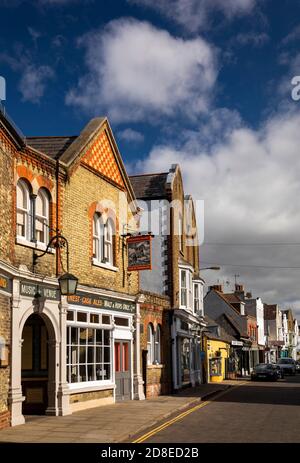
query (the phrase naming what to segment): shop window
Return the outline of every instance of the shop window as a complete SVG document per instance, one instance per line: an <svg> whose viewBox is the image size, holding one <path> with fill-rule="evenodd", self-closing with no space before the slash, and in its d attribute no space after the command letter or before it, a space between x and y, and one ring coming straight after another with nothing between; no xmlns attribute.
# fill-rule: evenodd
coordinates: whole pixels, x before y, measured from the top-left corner
<svg viewBox="0 0 300 463"><path fill-rule="evenodd" d="M87 321L87 313L85 312L77 312L77 320L78 322L82 322L86 323Z"/></svg>
<svg viewBox="0 0 300 463"><path fill-rule="evenodd" d="M79 383L97 381L106 381L111 380L111 344L110 331L93 327L82 328L74 326L67 326L67 379L69 383Z"/></svg>
<svg viewBox="0 0 300 463"><path fill-rule="evenodd" d="M102 318L102 324L107 324L107 325L111 324L111 317L108 315L103 315Z"/></svg>

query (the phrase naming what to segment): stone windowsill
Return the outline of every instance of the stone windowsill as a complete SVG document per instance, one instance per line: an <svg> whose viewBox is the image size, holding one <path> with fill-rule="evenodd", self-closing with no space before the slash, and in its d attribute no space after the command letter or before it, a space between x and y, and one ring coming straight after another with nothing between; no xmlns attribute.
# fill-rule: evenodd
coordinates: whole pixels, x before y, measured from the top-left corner
<svg viewBox="0 0 300 463"><path fill-rule="evenodd" d="M109 264L103 263L98 261L97 259L93 258L92 263L94 266L102 268L106 270L109 270L114 272L118 272L119 270L119 268L111 265Z"/></svg>
<svg viewBox="0 0 300 463"><path fill-rule="evenodd" d="M42 251L46 251L47 247L44 243L34 242L32 242L26 239L20 238L22 237L17 237L16 240L16 244ZM55 249L50 247L47 252L47 253L51 254L55 254Z"/></svg>

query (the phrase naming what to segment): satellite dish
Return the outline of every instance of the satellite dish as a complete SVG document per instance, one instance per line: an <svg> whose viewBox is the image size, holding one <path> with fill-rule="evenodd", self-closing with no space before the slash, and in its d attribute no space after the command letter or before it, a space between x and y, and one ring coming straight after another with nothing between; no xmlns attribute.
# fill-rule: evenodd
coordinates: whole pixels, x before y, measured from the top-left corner
<svg viewBox="0 0 300 463"><path fill-rule="evenodd" d="M0 76L0 101L5 101L6 99L6 82L4 78L5 77Z"/></svg>

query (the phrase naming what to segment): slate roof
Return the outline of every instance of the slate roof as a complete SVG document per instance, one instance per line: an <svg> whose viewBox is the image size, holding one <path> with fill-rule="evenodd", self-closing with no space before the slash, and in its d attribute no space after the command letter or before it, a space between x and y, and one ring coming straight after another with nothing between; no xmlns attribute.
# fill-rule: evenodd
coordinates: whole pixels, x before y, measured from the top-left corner
<svg viewBox="0 0 300 463"><path fill-rule="evenodd" d="M205 336L210 339L220 340L221 341L225 341L231 343L231 341L235 340L236 338L227 333L223 327L215 321L206 315L205 316L205 321L207 324L207 328L208 330L211 325L211 327L215 327L215 326L219 327L220 335L221 336L219 336L214 333L205 332Z"/></svg>
<svg viewBox="0 0 300 463"><path fill-rule="evenodd" d="M26 137L26 141L29 146L49 156L50 158L55 159L59 158L67 149L77 138L77 136L43 136L41 137Z"/></svg>
<svg viewBox="0 0 300 463"><path fill-rule="evenodd" d="M135 193L135 196L139 199L161 198L165 196L165 186L168 174L169 173L159 173L155 174L148 174L129 176L130 180Z"/></svg>

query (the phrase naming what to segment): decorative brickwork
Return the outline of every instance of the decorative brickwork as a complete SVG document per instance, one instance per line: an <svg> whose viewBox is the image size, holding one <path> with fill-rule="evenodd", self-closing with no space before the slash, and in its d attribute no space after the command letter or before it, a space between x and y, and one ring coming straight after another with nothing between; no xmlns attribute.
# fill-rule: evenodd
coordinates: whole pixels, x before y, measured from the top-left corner
<svg viewBox="0 0 300 463"><path fill-rule="evenodd" d="M149 323L151 323L156 331L158 324L161 328L161 365L145 365L146 358L145 354L141 356L142 365L141 366L143 373L145 385L146 398L149 398L164 394L170 393L171 387L170 342L170 337L168 321L168 310L170 307L170 303L169 298L164 296L143 292L146 301L140 306L142 328L141 333L141 352L147 350L147 328Z"/></svg>
<svg viewBox="0 0 300 463"><path fill-rule="evenodd" d="M107 178L118 185L123 188L124 184L121 173L107 135L105 131L103 131L96 140L94 140L88 148L81 162Z"/></svg>

